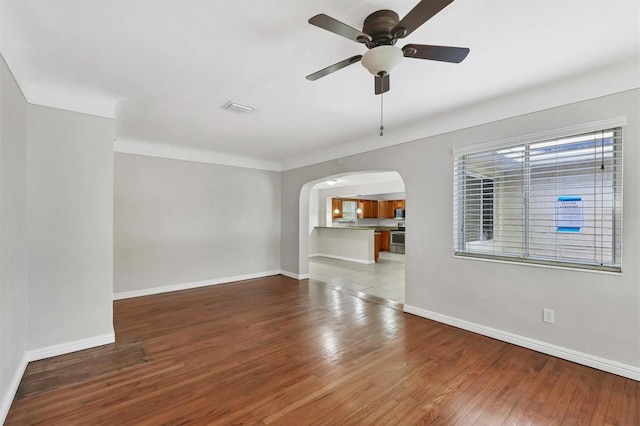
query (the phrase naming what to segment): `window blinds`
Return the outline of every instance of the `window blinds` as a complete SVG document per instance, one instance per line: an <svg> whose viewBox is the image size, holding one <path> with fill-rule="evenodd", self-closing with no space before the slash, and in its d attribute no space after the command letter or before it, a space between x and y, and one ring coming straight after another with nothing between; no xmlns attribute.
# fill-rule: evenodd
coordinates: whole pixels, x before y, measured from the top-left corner
<svg viewBox="0 0 640 426"><path fill-rule="evenodd" d="M454 161L454 248L457 255L497 258L537 263L621 271L622 191L622 148L621 127L540 141L516 144L458 155Z"/></svg>

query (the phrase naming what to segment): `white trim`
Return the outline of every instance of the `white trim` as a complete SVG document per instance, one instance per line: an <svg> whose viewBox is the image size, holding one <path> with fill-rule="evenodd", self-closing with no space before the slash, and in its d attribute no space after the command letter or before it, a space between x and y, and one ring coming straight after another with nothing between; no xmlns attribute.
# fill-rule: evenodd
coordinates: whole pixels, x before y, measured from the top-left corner
<svg viewBox="0 0 640 426"><path fill-rule="evenodd" d="M405 304L404 309L405 312L446 324L513 344L580 364L635 380L640 382L640 367L629 365L592 355L533 339L452 317Z"/></svg>
<svg viewBox="0 0 640 426"><path fill-rule="evenodd" d="M531 134L523 135L499 140L476 144L469 146L457 148L453 149L453 154L454 158L462 155L500 148L511 145L531 143L555 138L559 138L573 135L618 127L626 126L628 121L626 116L623 116L571 126L543 131Z"/></svg>
<svg viewBox="0 0 640 426"><path fill-rule="evenodd" d="M114 332L106 334L92 337L46 347L27 351L28 361L30 362L78 351L95 347L116 342L115 341L115 334Z"/></svg>
<svg viewBox="0 0 640 426"><path fill-rule="evenodd" d="M0 424L4 424L9 411L16 394L22 378L27 367L29 361L27 353L24 353L8 385L0 405Z"/></svg>
<svg viewBox="0 0 640 426"><path fill-rule="evenodd" d="M271 171L282 171L280 163L276 162L262 160L244 156L224 153L206 149L200 149L181 146L178 144L166 144L140 140L128 139L119 139L114 140L113 148L114 152L147 156L178 160L198 162L203 163Z"/></svg>
<svg viewBox="0 0 640 426"><path fill-rule="evenodd" d="M310 278L308 273L304 274L298 274L287 271L282 270L280 271L281 275L294 279L298 280L302 280Z"/></svg>
<svg viewBox="0 0 640 426"><path fill-rule="evenodd" d="M3 424L7 416L29 362L37 361L43 359L78 351L116 342L115 341L115 333L111 332L106 334L50 346L42 348L30 350L25 352L10 381L7 387L6 392L2 399L0 407L0 424Z"/></svg>
<svg viewBox="0 0 640 426"><path fill-rule="evenodd" d="M582 272L602 274L623 277L624 275L622 271L611 271L585 268L565 266L554 265L523 261L515 261L504 259L485 257L473 256L473 252L468 255L459 255L454 252L451 256L455 259L460 259L484 262L490 262L521 266L562 270L574 272Z"/></svg>
<svg viewBox="0 0 640 426"><path fill-rule="evenodd" d="M114 99L97 96L86 97L82 96L70 96L64 95L70 93L65 90L61 91L49 88L42 90L38 88L35 90L29 89L30 94L28 98L29 104L62 110L77 113L115 120L115 105L118 101Z"/></svg>
<svg viewBox="0 0 640 426"><path fill-rule="evenodd" d="M370 260L353 258L333 255L329 254L317 253L313 253L315 254L310 254L309 257L325 257L334 259L339 260L347 261L364 264L373 264L376 262L372 260Z"/></svg>
<svg viewBox="0 0 640 426"><path fill-rule="evenodd" d="M156 287L145 289L114 293L113 300L119 300L145 296L163 293L190 289L246 280L282 274L280 270L274 270L242 275L219 278L194 282L183 283Z"/></svg>

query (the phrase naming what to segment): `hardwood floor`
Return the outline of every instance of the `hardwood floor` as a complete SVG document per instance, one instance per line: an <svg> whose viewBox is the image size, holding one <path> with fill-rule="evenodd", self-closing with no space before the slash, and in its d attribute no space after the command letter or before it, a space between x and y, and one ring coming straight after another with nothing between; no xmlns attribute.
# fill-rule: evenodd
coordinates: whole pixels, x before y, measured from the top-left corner
<svg viewBox="0 0 640 426"><path fill-rule="evenodd" d="M435 424L640 425L640 383L407 314L388 305L372 302L313 281L297 281L280 276L119 301L113 303L117 343L29 364L5 424L9 425L42 424L50 425L205 424Z"/></svg>

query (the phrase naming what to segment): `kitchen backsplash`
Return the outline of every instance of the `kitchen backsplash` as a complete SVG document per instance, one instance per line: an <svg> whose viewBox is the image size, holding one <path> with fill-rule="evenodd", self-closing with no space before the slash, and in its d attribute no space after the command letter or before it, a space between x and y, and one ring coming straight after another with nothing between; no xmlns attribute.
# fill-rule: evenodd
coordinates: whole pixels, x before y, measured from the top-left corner
<svg viewBox="0 0 640 426"><path fill-rule="evenodd" d="M340 222L341 219L333 219L332 224L336 226L384 226L395 227L399 223L404 223L404 220L386 219L357 219L354 223Z"/></svg>

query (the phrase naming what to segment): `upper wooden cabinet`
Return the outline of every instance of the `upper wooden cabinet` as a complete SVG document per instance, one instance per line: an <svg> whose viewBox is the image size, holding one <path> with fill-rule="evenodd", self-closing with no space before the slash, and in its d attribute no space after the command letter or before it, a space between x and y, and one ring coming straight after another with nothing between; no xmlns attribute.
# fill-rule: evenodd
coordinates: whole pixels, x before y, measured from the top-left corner
<svg viewBox="0 0 640 426"><path fill-rule="evenodd" d="M341 218L342 216L342 200L340 199L332 198L332 218Z"/></svg>
<svg viewBox="0 0 640 426"><path fill-rule="evenodd" d="M386 201L380 200L382 201L378 201L378 218L386 218L387 216L387 206L388 202Z"/></svg>
<svg viewBox="0 0 640 426"><path fill-rule="evenodd" d="M362 211L358 214L358 218L362 219L363 218L378 218L378 200L358 200L358 208Z"/></svg>
<svg viewBox="0 0 640 426"><path fill-rule="evenodd" d="M360 219L375 218L394 218L395 209L400 208L405 208L405 200L373 200L332 198L332 219L343 218L343 201L350 201L357 202L357 207L362 211L356 216Z"/></svg>
<svg viewBox="0 0 640 426"><path fill-rule="evenodd" d="M378 203L378 213L377 218L394 218L395 214L395 209L405 209L405 200L379 200Z"/></svg>

